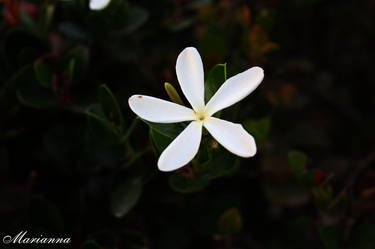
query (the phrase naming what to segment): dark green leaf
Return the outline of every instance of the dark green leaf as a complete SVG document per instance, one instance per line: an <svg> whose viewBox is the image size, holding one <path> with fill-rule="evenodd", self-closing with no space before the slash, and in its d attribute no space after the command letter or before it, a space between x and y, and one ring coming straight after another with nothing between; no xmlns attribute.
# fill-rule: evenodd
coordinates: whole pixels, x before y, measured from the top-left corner
<svg viewBox="0 0 375 249"><path fill-rule="evenodd" d="M305 154L302 152L294 150L293 150L288 153L288 157L291 171L293 175L297 178L300 178L304 173L306 168L307 158L306 154Z"/></svg>
<svg viewBox="0 0 375 249"><path fill-rule="evenodd" d="M99 94L100 102L101 104L105 115L109 121L114 123L119 129L121 132L125 124L124 123L123 116L121 110L117 101L113 94L110 90L106 85L101 85L99 88Z"/></svg>
<svg viewBox="0 0 375 249"><path fill-rule="evenodd" d="M88 117L89 129L87 133L86 145L84 151L85 156L92 166L105 166L107 165L111 166L120 164L125 155L124 147L121 143L120 139L121 137L117 130L114 127L112 123L107 120L105 116L101 104L92 104L86 112Z"/></svg>
<svg viewBox="0 0 375 249"><path fill-rule="evenodd" d="M268 136L271 124L271 122L270 118L266 117L265 118L257 119L252 119L246 120L243 124L244 128L252 135L254 136L255 140L259 143L264 142Z"/></svg>
<svg viewBox="0 0 375 249"><path fill-rule="evenodd" d="M371 224L362 224L355 227L352 232L350 245L352 245L352 247L350 248L357 249L371 249L375 248L375 225Z"/></svg>
<svg viewBox="0 0 375 249"><path fill-rule="evenodd" d="M235 234L240 232L242 228L243 221L242 220L242 216L238 209L236 208L230 208L220 215L218 222L218 230L220 234L229 235Z"/></svg>
<svg viewBox="0 0 375 249"><path fill-rule="evenodd" d="M103 108L101 104L95 103L96 104L92 104L87 108L86 112L91 128L95 129L97 123L95 121L99 122L104 127L105 127L110 130L114 133L117 133L117 129L116 131L114 124L108 120L104 112Z"/></svg>
<svg viewBox="0 0 375 249"><path fill-rule="evenodd" d="M81 148L80 140L80 128L76 126L70 125L59 125L53 126L46 131L43 137L43 145L45 152L45 156L49 159L53 160L57 164L61 164L68 163L71 158L77 153L78 149Z"/></svg>
<svg viewBox="0 0 375 249"><path fill-rule="evenodd" d="M34 70L36 79L40 85L44 87L49 88L51 87L52 79L52 73L50 68L48 64L41 62L39 63L35 63L34 66Z"/></svg>
<svg viewBox="0 0 375 249"><path fill-rule="evenodd" d="M89 65L90 57L90 52L88 47L84 46L76 46L68 52L64 58L64 62L68 67L72 60L74 60L74 81L77 82L82 79L86 77L86 73L88 69Z"/></svg>
<svg viewBox="0 0 375 249"><path fill-rule="evenodd" d="M343 247L343 232L342 228L338 225L328 225L330 226L325 226L320 229L320 237L322 241L326 248L327 249L342 249Z"/></svg>
<svg viewBox="0 0 375 249"><path fill-rule="evenodd" d="M101 249L102 247L94 241L90 240L88 241L86 241L81 247L81 249Z"/></svg>
<svg viewBox="0 0 375 249"><path fill-rule="evenodd" d="M213 3L213 0L194 0L193 2L192 0L190 4L189 2L188 8L194 9L198 9L209 5Z"/></svg>
<svg viewBox="0 0 375 249"><path fill-rule="evenodd" d="M74 79L75 67L75 60L76 59L72 58L69 63L67 73L68 71L68 78L69 82L71 82L72 83Z"/></svg>
<svg viewBox="0 0 375 249"><path fill-rule="evenodd" d="M14 73L11 78L2 85L0 92L0 98L2 98L6 95L11 95L8 93L15 91L17 87L27 81L31 81L29 80L32 79L34 75L33 68L31 65L26 65Z"/></svg>
<svg viewBox="0 0 375 249"><path fill-rule="evenodd" d="M44 38L36 34L32 30L17 28L8 30L10 31L5 34L4 46L3 48L7 62L12 65L22 66L33 63L40 55L48 52L49 48L48 44Z"/></svg>
<svg viewBox="0 0 375 249"><path fill-rule="evenodd" d="M120 218L124 217L136 204L138 201L141 195L142 191L142 183L140 179L132 179L128 181L119 186L114 192L112 196L111 201L112 212L115 217Z"/></svg>
<svg viewBox="0 0 375 249"><path fill-rule="evenodd" d="M207 78L205 82L205 102L207 103L220 87L226 80L227 75L226 74L226 64L218 64L209 72Z"/></svg>
<svg viewBox="0 0 375 249"><path fill-rule="evenodd" d="M94 231L94 232L88 235L87 241L95 241L96 244L101 246L101 249L106 249L104 248L113 249L118 249L116 241L117 234L112 231L109 230L104 228L98 231Z"/></svg>
<svg viewBox="0 0 375 249"><path fill-rule="evenodd" d="M35 22L34 21L29 15L22 11L20 11L20 16L19 14L20 19L24 25L28 27L28 29L33 31L37 33L39 32L38 28Z"/></svg>
<svg viewBox="0 0 375 249"><path fill-rule="evenodd" d="M211 160L209 160L202 165L202 168L200 174L204 176L206 178L211 180L219 177L232 174L237 170L239 163L239 159L227 152L222 150L219 151L214 153Z"/></svg>
<svg viewBox="0 0 375 249"><path fill-rule="evenodd" d="M275 24L275 12L269 9L263 9L257 17L256 20L257 23L267 30L271 30L274 26Z"/></svg>
<svg viewBox="0 0 375 249"><path fill-rule="evenodd" d="M143 8L139 7L132 7L129 15L126 21L125 28L121 33L128 34L133 32L143 25L148 19L149 18L149 14L147 10Z"/></svg>
<svg viewBox="0 0 375 249"><path fill-rule="evenodd" d="M105 166L107 165L112 166L120 164L125 155L124 146L120 142L120 136L116 132L111 124L105 118L100 104L93 104L91 107L90 112L87 113L88 115L89 130L87 131L84 149L84 154L86 159L92 167L99 166Z"/></svg>
<svg viewBox="0 0 375 249"><path fill-rule="evenodd" d="M88 35L86 31L82 28L73 23L69 22L64 22L60 24L58 28L61 33L68 37L79 40L83 40L88 38Z"/></svg>
<svg viewBox="0 0 375 249"><path fill-rule="evenodd" d="M178 192L183 193L190 193L197 192L203 189L211 183L207 179L200 176L185 176L183 175L179 172L174 172L169 178L169 184L172 189Z"/></svg>
<svg viewBox="0 0 375 249"><path fill-rule="evenodd" d="M184 129L186 126L185 127L184 123L170 123L172 124L156 123L150 122L142 119L145 123L149 125L149 127L157 131L161 134L165 136L173 139L179 135Z"/></svg>
<svg viewBox="0 0 375 249"><path fill-rule="evenodd" d="M57 232L62 232L64 228L64 223L59 211L55 205L51 202L47 200L43 197L38 196L34 196L30 201L29 210L30 223L32 224L35 229L42 229L49 230Z"/></svg>
<svg viewBox="0 0 375 249"><path fill-rule="evenodd" d="M45 14L42 16L41 21L44 31L48 31L53 19L55 11L55 5L51 3L51 4L46 5L45 10Z"/></svg>
<svg viewBox="0 0 375 249"><path fill-rule="evenodd" d="M191 26L196 22L196 18L195 17L191 17L189 18L186 17L182 18L172 18L165 23L167 29L171 31L172 32L179 32L190 27Z"/></svg>
<svg viewBox="0 0 375 249"><path fill-rule="evenodd" d="M154 146L158 153L160 153L174 140L171 138L166 136L151 128L150 127L149 133L150 131L150 138Z"/></svg>
<svg viewBox="0 0 375 249"><path fill-rule="evenodd" d="M18 101L25 105L34 108L39 109L43 109L52 108L57 106L57 99L56 97L51 90L42 87L34 81L30 79L31 80L26 82L18 89L17 94Z"/></svg>
<svg viewBox="0 0 375 249"><path fill-rule="evenodd" d="M265 187L265 195L269 201L278 205L289 206L300 206L307 203L309 199L310 192L304 188L302 188L296 183L292 181L289 181L282 184L267 184Z"/></svg>
<svg viewBox="0 0 375 249"><path fill-rule="evenodd" d="M227 36L223 36L224 31L225 32L223 27L218 24L219 23L211 22L213 23L209 24L205 30L204 34L200 41L200 45L199 49L200 53L205 54L215 54L213 55L220 57L224 57L227 53L228 55L228 38Z"/></svg>
<svg viewBox="0 0 375 249"><path fill-rule="evenodd" d="M315 185L315 176L314 172L309 171L305 172L302 176L301 179L302 184L303 184L307 187L311 187Z"/></svg>

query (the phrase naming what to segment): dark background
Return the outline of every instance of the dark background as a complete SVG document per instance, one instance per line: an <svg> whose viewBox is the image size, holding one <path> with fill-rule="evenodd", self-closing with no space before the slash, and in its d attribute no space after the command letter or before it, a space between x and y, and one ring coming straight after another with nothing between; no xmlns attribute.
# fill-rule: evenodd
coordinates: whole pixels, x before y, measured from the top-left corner
<svg viewBox="0 0 375 249"><path fill-rule="evenodd" d="M72 244L51 246L38 245L34 248L163 248L248 248L261 249L334 248L375 249L375 118L374 23L375 1L282 0L220 1L207 0L193 1L177 0L137 1L115 0L103 11L90 11L86 0L66 1L3 1L0 5L2 15L0 29L0 236L27 231L29 236L72 237ZM187 46L196 46L202 57L206 73L218 63L227 63L228 77L254 66L262 66L266 75L258 89L233 109L236 114L229 120L240 123L257 139L258 153L254 158L231 161L228 170L206 181L189 165L174 173L164 173L157 170L158 151L150 140L148 126L140 120L130 129L135 115L128 107L127 98L136 93L168 99L163 82L170 82L180 92L174 69L177 56ZM104 105L100 94L101 84L106 84L113 93L120 107L124 122L117 126L117 119L96 111L99 104ZM101 114L104 121L89 113ZM127 140L121 139L131 130Z"/></svg>

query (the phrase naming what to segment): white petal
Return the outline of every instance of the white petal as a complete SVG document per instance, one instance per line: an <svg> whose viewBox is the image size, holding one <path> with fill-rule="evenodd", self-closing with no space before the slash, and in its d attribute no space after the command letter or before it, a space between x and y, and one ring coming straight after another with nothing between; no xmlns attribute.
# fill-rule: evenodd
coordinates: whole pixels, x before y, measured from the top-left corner
<svg viewBox="0 0 375 249"><path fill-rule="evenodd" d="M204 107L204 72L202 60L199 53L196 49L192 47L188 47L183 50L179 55L177 59L176 66L176 74L182 90L184 94L195 111L201 111Z"/></svg>
<svg viewBox="0 0 375 249"><path fill-rule="evenodd" d="M231 152L239 156L244 157L250 157L256 155L256 146L254 138L243 128L241 124L237 124L217 118L211 117L205 119L204 126L217 141L224 147Z"/></svg>
<svg viewBox="0 0 375 249"><path fill-rule="evenodd" d="M158 161L158 166L161 171L172 171L177 169L185 165L189 162L194 158L198 151L201 139L202 129L202 122L193 121L182 131L162 153Z"/></svg>
<svg viewBox="0 0 375 249"><path fill-rule="evenodd" d="M108 5L110 2L110 0L90 0L90 2L89 6L91 10L101 10L108 6Z"/></svg>
<svg viewBox="0 0 375 249"><path fill-rule="evenodd" d="M174 123L178 122L194 120L195 119L195 115L193 110L184 106L176 104L172 102L167 101L153 97L142 95L133 95L128 100L131 110L135 113L141 118L151 122L164 123Z"/></svg>
<svg viewBox="0 0 375 249"><path fill-rule="evenodd" d="M218 111L230 106L248 96L262 81L264 76L263 69L259 67L253 67L249 69L228 79L218 90L214 95L209 101L206 106L206 110L208 115L212 115Z"/></svg>

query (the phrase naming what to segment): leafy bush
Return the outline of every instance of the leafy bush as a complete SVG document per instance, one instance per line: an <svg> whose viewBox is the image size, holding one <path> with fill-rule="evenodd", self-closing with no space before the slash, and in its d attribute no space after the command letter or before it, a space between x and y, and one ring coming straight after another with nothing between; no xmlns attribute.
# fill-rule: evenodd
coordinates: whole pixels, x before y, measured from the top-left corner
<svg viewBox="0 0 375 249"><path fill-rule="evenodd" d="M369 249L375 247L375 184L375 147L375 105L372 63L372 46L374 39L373 5L370 0L359 3L316 0L286 1L172 0L150 1L111 0L108 6L100 10L90 10L88 0L0 0L2 18L0 22L0 140L0 201L0 237L28 231L30 236L71 237L71 248L263 248L282 249L286 248ZM266 74L264 80L253 94L241 102L217 114L224 119L239 123L256 138L257 155L249 159L240 158L228 152L204 130L199 153L191 163L176 171L168 173L158 171L157 162L159 155L184 128L187 123L159 124L140 119L129 108L128 99L134 92L188 104L179 87L174 68L178 54L187 46L197 47L201 54L205 69L205 96L206 102L228 78L253 66L261 66Z"/></svg>

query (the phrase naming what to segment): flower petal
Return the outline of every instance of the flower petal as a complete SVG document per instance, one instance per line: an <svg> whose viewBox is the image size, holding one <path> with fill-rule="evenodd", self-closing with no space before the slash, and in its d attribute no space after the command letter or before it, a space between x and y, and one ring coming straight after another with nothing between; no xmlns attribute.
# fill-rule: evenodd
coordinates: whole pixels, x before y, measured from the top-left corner
<svg viewBox="0 0 375 249"><path fill-rule="evenodd" d="M264 76L263 69L259 67L253 67L228 79L218 90L215 94L209 101L206 106L206 114L211 115L241 100L250 94L262 81Z"/></svg>
<svg viewBox="0 0 375 249"><path fill-rule="evenodd" d="M254 138L243 128L241 124L238 124L212 117L208 117L204 123L204 126L217 141L224 147L231 152L239 156L244 157L250 157L256 155L256 146Z"/></svg>
<svg viewBox="0 0 375 249"><path fill-rule="evenodd" d="M158 161L158 166L161 171L172 171L177 169L185 165L189 162L194 158L198 151L201 139L202 129L202 122L193 121L182 131L162 153Z"/></svg>
<svg viewBox="0 0 375 249"><path fill-rule="evenodd" d="M90 0L89 6L91 10L101 10L108 6L108 5L110 2L110 0Z"/></svg>
<svg viewBox="0 0 375 249"><path fill-rule="evenodd" d="M196 49L192 47L188 47L183 50L179 55L177 59L176 66L176 72L179 83L184 94L194 110L199 111L204 108L204 72L202 60L199 53Z"/></svg>
<svg viewBox="0 0 375 249"><path fill-rule="evenodd" d="M131 110L135 113L141 118L151 122L164 123L174 123L178 122L194 120L195 119L195 115L193 110L184 106L180 105L167 101L153 97L142 95L133 95L128 100Z"/></svg>

